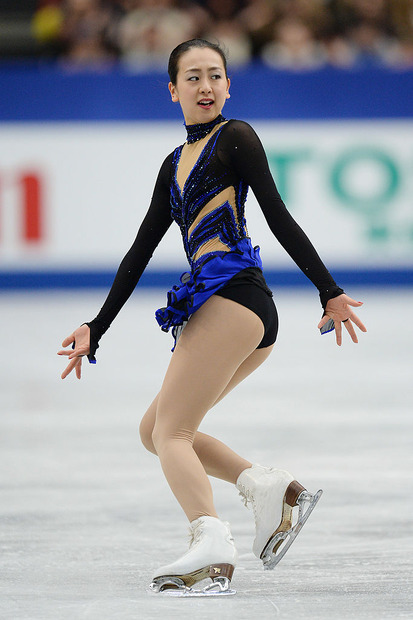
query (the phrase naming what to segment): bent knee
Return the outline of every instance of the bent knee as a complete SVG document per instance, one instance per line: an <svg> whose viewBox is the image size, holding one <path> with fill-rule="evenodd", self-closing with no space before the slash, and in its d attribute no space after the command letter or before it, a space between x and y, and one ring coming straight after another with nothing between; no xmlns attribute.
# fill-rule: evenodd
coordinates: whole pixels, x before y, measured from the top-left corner
<svg viewBox="0 0 413 620"><path fill-rule="evenodd" d="M172 442L184 442L192 445L194 440L195 435L195 431L179 428L170 428L170 425L163 425L159 423L156 423L152 433L152 439L155 449L158 453L168 444Z"/></svg>
<svg viewBox="0 0 413 620"><path fill-rule="evenodd" d="M156 454L156 450L152 439L153 429L153 424L151 421L147 420L145 416L144 416L140 424L139 429L139 433L141 441L144 447L151 453Z"/></svg>

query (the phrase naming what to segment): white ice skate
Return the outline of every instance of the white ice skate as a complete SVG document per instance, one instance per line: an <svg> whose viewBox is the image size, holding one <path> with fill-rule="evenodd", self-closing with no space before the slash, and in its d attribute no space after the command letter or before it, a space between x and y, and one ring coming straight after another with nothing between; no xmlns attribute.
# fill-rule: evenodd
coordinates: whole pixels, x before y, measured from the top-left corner
<svg viewBox="0 0 413 620"><path fill-rule="evenodd" d="M253 507L256 529L256 535L253 545L253 553L262 560L265 569L273 569L283 557L304 525L322 494L322 489L312 495L287 472L273 468L268 468L258 465L254 465L243 471L238 478L236 485L246 506L251 502ZM298 505L298 515L294 520L293 509Z"/></svg>
<svg viewBox="0 0 413 620"><path fill-rule="evenodd" d="M191 540L189 549L180 559L169 565L161 567L154 574L149 588L150 592L157 594L161 593L176 596L206 596L229 595L235 594L237 592L229 587L237 559L237 554L228 523L220 521L217 517L203 516L191 522L190 527ZM193 589L193 585L209 577L213 581L201 590Z"/></svg>

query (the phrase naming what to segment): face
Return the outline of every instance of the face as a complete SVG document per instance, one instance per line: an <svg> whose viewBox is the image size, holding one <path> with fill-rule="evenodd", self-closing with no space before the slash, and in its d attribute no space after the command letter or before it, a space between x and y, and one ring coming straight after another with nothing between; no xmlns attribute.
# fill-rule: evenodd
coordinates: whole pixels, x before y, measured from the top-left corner
<svg viewBox="0 0 413 620"><path fill-rule="evenodd" d="M223 62L219 53L209 48L192 48L183 54L179 61L176 84L169 83L169 88L173 102L179 102L187 125L210 122L220 114L226 100L230 97L229 92L230 81L226 76Z"/></svg>

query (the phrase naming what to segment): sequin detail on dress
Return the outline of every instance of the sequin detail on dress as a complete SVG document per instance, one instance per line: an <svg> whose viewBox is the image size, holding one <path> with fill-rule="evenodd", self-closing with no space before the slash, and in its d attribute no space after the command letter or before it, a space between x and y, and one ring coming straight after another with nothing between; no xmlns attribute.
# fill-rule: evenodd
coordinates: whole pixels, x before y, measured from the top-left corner
<svg viewBox="0 0 413 620"><path fill-rule="evenodd" d="M171 200L171 215L180 227L184 247L191 270L182 274L179 285L174 286L167 294L167 306L156 311L156 318L163 331L167 331L172 327L175 338L179 333L179 329L188 319L211 295L224 286L235 274L248 267L262 267L258 246L253 248L247 233L244 210L248 187L244 181L235 175L233 171L220 163L216 152L217 142L221 132L226 123L225 119L219 117L207 125L209 139L198 145L188 143L177 148L174 153L172 163ZM178 180L180 165L186 172L179 185Z"/></svg>
<svg viewBox="0 0 413 620"><path fill-rule="evenodd" d="M182 188L178 184L177 174L183 151L184 146L180 146L175 150L172 163L171 208L172 217L180 228L185 251L189 264L194 267L201 247L214 238L218 238L224 247L223 252L228 251L235 245L238 240L247 236L244 214L244 206L248 190L248 186L241 180L234 186L228 184L228 171L223 167L218 169L216 165L216 145L224 124L209 139L188 175ZM208 211L214 199L218 201L216 207ZM223 198L222 203L219 199L220 194Z"/></svg>
<svg viewBox="0 0 413 620"><path fill-rule="evenodd" d="M222 122L227 121L221 114L212 121L208 123L202 123L191 125L185 125L187 133L187 143L190 144L195 142L203 138L209 134L216 125Z"/></svg>

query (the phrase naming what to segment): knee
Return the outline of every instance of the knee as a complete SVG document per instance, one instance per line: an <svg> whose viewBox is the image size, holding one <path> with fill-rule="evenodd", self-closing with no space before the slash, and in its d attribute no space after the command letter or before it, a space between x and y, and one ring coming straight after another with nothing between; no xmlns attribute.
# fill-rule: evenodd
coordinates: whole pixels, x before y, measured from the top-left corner
<svg viewBox="0 0 413 620"><path fill-rule="evenodd" d="M155 424L152 430L151 436L151 440L153 444L155 450L159 450L163 441L165 437L165 433L160 424L155 423Z"/></svg>
<svg viewBox="0 0 413 620"><path fill-rule="evenodd" d="M141 441L144 447L150 452L157 455L152 437L153 431L153 424L151 420L148 420L146 416L144 416L141 421L139 428L139 432Z"/></svg>
<svg viewBox="0 0 413 620"><path fill-rule="evenodd" d="M193 445L195 432L191 430L181 428L177 428L170 424L163 424L157 420L152 431L152 442L157 454L164 451L168 445L176 444L178 442Z"/></svg>

